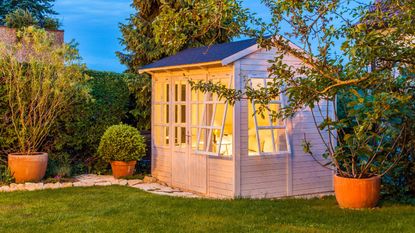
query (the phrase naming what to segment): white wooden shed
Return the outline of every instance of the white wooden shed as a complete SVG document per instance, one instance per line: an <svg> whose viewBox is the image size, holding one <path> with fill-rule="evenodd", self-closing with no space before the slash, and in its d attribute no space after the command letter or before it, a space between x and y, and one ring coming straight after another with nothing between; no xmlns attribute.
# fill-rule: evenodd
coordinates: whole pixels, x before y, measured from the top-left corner
<svg viewBox="0 0 415 233"><path fill-rule="evenodd" d="M259 48L255 39L203 47L188 49L141 68L141 72L149 73L152 77L152 175L171 186L200 193L212 197L231 198L236 197L269 198L304 195L329 192L333 191L332 172L322 167L309 155L303 152L302 145L305 135L313 145L312 149L315 154L322 154L324 150L321 139L315 127L310 109L305 109L297 113L294 118L283 121L273 121L268 115L264 118L254 115L255 104L242 99L233 106L209 93L205 94L191 90L188 80L210 80L223 83L237 89L244 89L247 82L254 87L266 85L268 76L269 60L274 58L276 50L269 51ZM270 104L270 108L278 110L287 100L282 96ZM301 60L293 56L285 56L286 63L292 66L301 65Z"/></svg>

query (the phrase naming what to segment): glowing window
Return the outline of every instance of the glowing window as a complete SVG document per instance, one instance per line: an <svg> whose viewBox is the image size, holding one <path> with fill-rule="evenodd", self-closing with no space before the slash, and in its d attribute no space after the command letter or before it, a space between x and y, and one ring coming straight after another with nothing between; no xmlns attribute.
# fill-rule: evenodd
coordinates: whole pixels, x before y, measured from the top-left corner
<svg viewBox="0 0 415 233"><path fill-rule="evenodd" d="M192 128L191 132L192 148L197 154L201 154L217 156L223 156L228 157L232 155L233 129L233 107L227 103L226 99L219 99L216 94L208 93L205 94L198 91L193 90L191 96L191 128ZM210 80L215 83L221 83L231 88L232 82L231 75L219 75L221 76L211 75ZM204 77L198 80L206 81Z"/></svg>
<svg viewBox="0 0 415 233"><path fill-rule="evenodd" d="M170 86L169 79L156 79L154 83L154 87L153 91L154 95L153 114L153 129L152 129L154 137L154 144L157 146L166 147L170 145L170 132L169 128L170 120Z"/></svg>
<svg viewBox="0 0 415 233"><path fill-rule="evenodd" d="M260 105L255 102L255 100L249 103L248 108L248 148L250 156L285 153L289 151L285 120L284 121L272 117L272 111L278 112L283 105L281 98L277 98L268 103L268 109L264 110L263 114L257 113ZM256 88L267 87L267 84L273 80L265 78L251 78L250 82L251 88Z"/></svg>

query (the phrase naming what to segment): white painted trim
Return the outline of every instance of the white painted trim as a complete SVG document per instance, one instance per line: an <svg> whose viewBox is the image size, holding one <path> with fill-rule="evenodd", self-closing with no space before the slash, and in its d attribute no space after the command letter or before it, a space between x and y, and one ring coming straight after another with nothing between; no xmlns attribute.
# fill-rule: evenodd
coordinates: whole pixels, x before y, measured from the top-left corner
<svg viewBox="0 0 415 233"><path fill-rule="evenodd" d="M232 150L234 170L233 179L233 192L235 197L239 197L242 195L241 190L241 153L240 149L241 143L241 137L240 133L241 129L241 101L236 101L234 105L233 111L233 135ZM234 69L234 73L233 77L234 87L237 90L241 90L241 76L240 78L241 66L240 61L236 61L233 65Z"/></svg>
<svg viewBox="0 0 415 233"><path fill-rule="evenodd" d="M188 64L172 66L168 66L152 68L144 69L139 69L139 74L146 73L152 74L156 71L160 71L176 69L195 68L201 68L201 66L215 65L219 65L223 63L220 61L214 61L212 62L206 62L202 63Z"/></svg>
<svg viewBox="0 0 415 233"><path fill-rule="evenodd" d="M228 65L244 57L257 51L261 49L258 44L256 44L247 48L232 55L228 57L223 59L221 62L224 66Z"/></svg>

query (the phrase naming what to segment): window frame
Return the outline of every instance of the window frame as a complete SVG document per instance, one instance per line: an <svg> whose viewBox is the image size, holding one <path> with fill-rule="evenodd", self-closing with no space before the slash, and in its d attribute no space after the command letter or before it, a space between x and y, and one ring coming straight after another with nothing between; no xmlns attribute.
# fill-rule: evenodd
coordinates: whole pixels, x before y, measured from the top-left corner
<svg viewBox="0 0 415 233"><path fill-rule="evenodd" d="M152 114L153 122L152 124L154 128L163 128L168 130L164 133L163 137L169 137L162 140L168 140L168 143L163 143L163 146L156 143L155 139L153 143L155 147L162 148L170 148L172 144L172 134L170 125L174 119L172 119L172 111L171 107L172 99L171 93L172 89L171 84L171 79L166 77L156 78L154 81L153 93L157 93L155 90L157 89L157 85L163 85L162 91L163 90L162 94L164 95L164 99L158 101L155 94L152 106ZM162 111L160 116L156 116L155 111L158 106ZM160 119L165 119L165 122L164 122ZM156 120L156 117L161 118ZM164 117L163 114L167 114ZM168 93L166 93L167 91L168 89Z"/></svg>
<svg viewBox="0 0 415 233"><path fill-rule="evenodd" d="M266 126L258 126L258 115L256 112L256 105L255 100L251 101L248 101L248 109L251 108L254 115L254 122L256 142L258 150L259 151L253 154L250 154L249 149L249 144L248 147L248 157L266 156L279 155L286 154L291 152L291 148L287 124L287 119L281 120L284 125L273 125L271 116L270 111L266 110L268 112L269 124ZM273 150L273 152L261 152L261 141L259 132L263 130L271 131ZM287 150L285 151L277 151L277 144L275 140L275 130L284 130ZM255 88L252 83L252 79L259 80L259 79L263 80L263 87L267 87L268 83L269 77L259 76L254 75L249 77L248 82L251 88ZM272 100L268 105L268 109L270 106L270 104L274 104L279 105L283 108L285 107L284 95L280 93L279 100ZM249 124L250 114L249 109L248 110L248 126ZM249 135L248 137L248 145L249 143ZM249 126L248 127L248 133L249 131Z"/></svg>
<svg viewBox="0 0 415 233"><path fill-rule="evenodd" d="M203 109L202 114L200 119L200 113L197 113L198 122L193 122L193 117L194 116L190 117L191 123L191 129L197 129L196 142L196 148L190 147L194 154L199 155L204 155L217 157L222 158L231 158L233 155L232 147L230 148L231 152L227 155L222 154L221 152L223 144L224 131L227 117L229 116L228 112L229 110L233 111L233 109L229 107L229 102L226 100L220 100L218 96L213 94L209 92L203 94L203 100L199 99L195 100L191 97L190 103L191 106L195 105L199 107L199 105L203 105ZM217 75L209 75L205 78L198 80L227 80L229 83L228 88L232 87L234 80L233 75L229 74L222 75L221 73ZM221 117L221 126L215 126L214 122L217 112L217 108L219 104L224 104L224 111ZM212 139L214 130L220 130L219 143L214 143ZM200 150L202 130L205 130L204 141L208 142L203 148L205 150ZM212 110L211 119L207 119L208 115L207 113L209 104L212 106ZM212 152L208 150L213 144L218 146L217 152ZM191 113L194 114L192 107ZM193 90L190 91L192 92L191 96L193 95ZM213 98L209 98L210 95ZM198 94L195 96L199 96Z"/></svg>

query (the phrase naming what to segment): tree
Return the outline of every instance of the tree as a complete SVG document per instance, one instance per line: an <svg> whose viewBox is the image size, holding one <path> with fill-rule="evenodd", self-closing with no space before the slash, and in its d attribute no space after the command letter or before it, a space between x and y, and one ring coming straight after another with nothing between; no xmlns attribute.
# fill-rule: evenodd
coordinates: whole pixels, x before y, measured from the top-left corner
<svg viewBox="0 0 415 233"><path fill-rule="evenodd" d="M66 111L71 104L75 94L87 92L82 84L87 80L83 72L84 68L80 63L78 52L74 47L69 44L56 44L52 35L44 30L31 27L27 27L17 32L18 42L11 45L0 44L0 73L1 81L4 85L8 104L8 115L16 137L19 151L28 155L41 149L48 135L57 122L57 118Z"/></svg>
<svg viewBox="0 0 415 233"><path fill-rule="evenodd" d="M240 0L202 0L198 1L146 0L135 0L132 5L138 11L131 16L126 24L121 24L120 28L122 33L121 44L124 46L127 53L119 52L117 54L123 64L127 65L130 72L136 72L139 67L177 52L186 48L208 45L230 41L233 37L238 36L246 29L246 23L251 17L247 10L242 8Z"/></svg>
<svg viewBox="0 0 415 233"><path fill-rule="evenodd" d="M36 21L43 23L50 15L54 15L58 14L53 10L53 4L56 0L2 0L0 3L0 23L3 24L5 19L6 15L19 9L26 10L32 14Z"/></svg>
<svg viewBox="0 0 415 233"><path fill-rule="evenodd" d="M216 92L232 103L246 97L251 101L259 101L262 106L259 111L265 110L269 101L283 93L288 97L290 103L280 112L273 112L274 117L290 117L305 106L315 110L314 121L320 133L331 135L326 139L321 137L327 151L323 156L332 160L330 164L321 164L334 170L342 177L363 178L386 174L404 157L414 153L413 141L414 119L415 55L413 17L415 10L415 3L409 0L379 1L364 4L359 1L315 0L306 1L290 0L264 0L265 4L273 11L272 23L267 29L274 31L273 36L268 39L264 37L260 40L262 46L267 49L276 48L277 52L270 69L270 77L273 81L268 84L268 88L257 90L247 87L245 91L229 91L223 86L213 83L191 82L194 89ZM347 103L343 106L344 118L334 117L322 108L321 103L333 103L338 98L347 98ZM293 54L301 59L303 63L300 67L292 67L285 64L283 60L287 54ZM304 150L314 157L312 145L304 137ZM286 38L296 42L297 46L290 43Z"/></svg>

